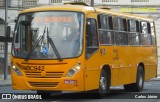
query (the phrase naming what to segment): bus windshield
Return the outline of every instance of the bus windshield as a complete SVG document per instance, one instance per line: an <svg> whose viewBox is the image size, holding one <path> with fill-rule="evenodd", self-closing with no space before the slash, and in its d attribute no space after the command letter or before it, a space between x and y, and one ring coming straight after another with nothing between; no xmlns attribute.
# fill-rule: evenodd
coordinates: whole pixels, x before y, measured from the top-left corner
<svg viewBox="0 0 160 102"><path fill-rule="evenodd" d="M49 11L45 12L35 12L31 13L21 14L18 19L14 34L14 40L13 44L12 51L13 56L26 59L26 57L32 59L57 59L57 52L61 59L62 58L72 58L80 56L82 52L83 27L84 15L85 14L78 12L68 12L52 11ZM52 44L53 45L55 46L53 48ZM51 41L52 43L49 42Z"/></svg>

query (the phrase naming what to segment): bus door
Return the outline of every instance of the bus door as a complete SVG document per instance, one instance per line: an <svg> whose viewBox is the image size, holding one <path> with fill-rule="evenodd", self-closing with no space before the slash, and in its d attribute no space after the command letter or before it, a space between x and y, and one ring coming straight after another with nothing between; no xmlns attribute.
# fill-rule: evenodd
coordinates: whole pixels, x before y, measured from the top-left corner
<svg viewBox="0 0 160 102"><path fill-rule="evenodd" d="M99 44L98 38L97 25L97 14L95 13L91 13L87 15L86 22L86 27L85 44L85 61L86 59L85 64L85 90L97 89L99 85L100 69L100 61Z"/></svg>

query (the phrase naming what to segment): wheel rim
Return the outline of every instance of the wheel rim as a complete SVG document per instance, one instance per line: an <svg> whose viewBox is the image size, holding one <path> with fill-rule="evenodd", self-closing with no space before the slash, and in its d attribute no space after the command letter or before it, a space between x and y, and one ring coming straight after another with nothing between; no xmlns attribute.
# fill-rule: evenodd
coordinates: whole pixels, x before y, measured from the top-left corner
<svg viewBox="0 0 160 102"><path fill-rule="evenodd" d="M106 81L105 77L101 76L100 81L100 91L101 93L105 93L106 91Z"/></svg>

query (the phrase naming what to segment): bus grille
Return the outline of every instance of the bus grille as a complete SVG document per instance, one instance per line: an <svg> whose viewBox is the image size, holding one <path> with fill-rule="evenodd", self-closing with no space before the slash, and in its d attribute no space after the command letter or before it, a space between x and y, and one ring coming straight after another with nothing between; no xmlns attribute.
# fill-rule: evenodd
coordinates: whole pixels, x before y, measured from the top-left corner
<svg viewBox="0 0 160 102"><path fill-rule="evenodd" d="M25 72L26 77L33 78L61 78L63 76L63 72L46 72L46 75L42 76L41 77L41 72Z"/></svg>
<svg viewBox="0 0 160 102"><path fill-rule="evenodd" d="M29 82L30 86L37 87L56 87L57 86L59 82Z"/></svg>

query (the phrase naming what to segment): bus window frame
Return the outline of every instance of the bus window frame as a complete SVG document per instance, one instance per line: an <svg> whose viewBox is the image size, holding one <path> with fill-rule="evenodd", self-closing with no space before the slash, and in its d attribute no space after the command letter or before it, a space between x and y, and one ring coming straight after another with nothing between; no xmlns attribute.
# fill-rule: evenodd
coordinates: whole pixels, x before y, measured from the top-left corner
<svg viewBox="0 0 160 102"><path fill-rule="evenodd" d="M112 17L113 23L114 37L114 42L115 40L114 44L115 42L115 46L129 46L129 36L128 31L128 27L127 23L128 25L127 18L128 17L122 16L113 15ZM125 19L126 21L126 28L127 26L126 31L116 30L115 29L114 22L114 18L116 18ZM117 44L116 37L116 32L120 32L125 33L128 35L127 41L128 39L128 44L124 45L121 45Z"/></svg>
<svg viewBox="0 0 160 102"><path fill-rule="evenodd" d="M133 47L137 47L141 46L141 42L140 29L140 21L137 19L132 18L128 18L127 20L127 24L129 37L128 36L129 41L129 45ZM132 33L136 34L134 33L138 34L139 40L139 44L137 45L131 45L130 42L130 34L134 34ZM129 20L134 20L136 25L136 31L132 32L134 31L131 32L129 29ZM137 21L138 23L138 31L137 28Z"/></svg>
<svg viewBox="0 0 160 102"><path fill-rule="evenodd" d="M151 33L148 32L148 22L150 25L150 22L149 21L140 19L139 23L140 27L140 38L141 46L146 47L151 47L152 45L152 41L150 37L151 42L150 45L143 45L142 43L142 39L141 35L150 35L151 38ZM146 34L142 33L142 27L141 22L146 22L147 24L147 33Z"/></svg>
<svg viewBox="0 0 160 102"><path fill-rule="evenodd" d="M154 48L157 44L156 42L157 42L155 29L155 22L154 21L150 21L150 31L151 29L151 23L153 23L153 28L154 26L153 30L154 28L154 37L155 43L154 45L151 37L151 44ZM152 38L152 34L150 32L151 36Z"/></svg>
<svg viewBox="0 0 160 102"><path fill-rule="evenodd" d="M85 50L86 48L85 53L85 59L87 60L93 55L97 52L98 52L100 46L99 39L98 27L98 23L96 18L87 17L86 19L86 24L85 22L86 26L86 33L85 37L86 41L85 39L86 43L85 44ZM97 37L97 45L98 45L96 50L93 52L88 56L87 55L87 39L88 31L88 27L87 29L88 23L87 25L88 22L87 21L90 19L94 19L96 24L95 23Z"/></svg>
<svg viewBox="0 0 160 102"><path fill-rule="evenodd" d="M18 57L13 54L14 42L16 38L15 36L16 36L15 32L19 24L19 21L18 21L21 15L33 13L42 12L72 12L81 13L85 16L83 18L82 33L82 50L80 55L75 57L65 58L62 59L69 59L78 58L82 56L84 53L85 55L85 46L84 42L85 30L85 24L86 14L84 12L78 11L64 10L45 10L43 11L34 11L28 12L20 13L17 18L17 23L15 24L13 36L12 43L11 52L11 56L13 56L15 58L23 59L25 58ZM43 59L33 59L29 58L32 60L45 60ZM57 59L44 59L47 60L59 60Z"/></svg>
<svg viewBox="0 0 160 102"><path fill-rule="evenodd" d="M97 32L98 30L99 40L99 44L102 46L111 46L115 45L115 36L113 24L113 15L109 14L106 14L101 13L97 14L97 20L98 28ZM101 44L100 39L100 35L99 31L112 32L113 34L113 40L112 38L113 42L112 44ZM99 19L100 14L101 15L108 17L107 18L108 20L110 16L112 20L112 27L111 28L113 29L108 29L109 27L105 29L103 29L99 28L99 24L101 23ZM110 25L108 22L108 27Z"/></svg>

